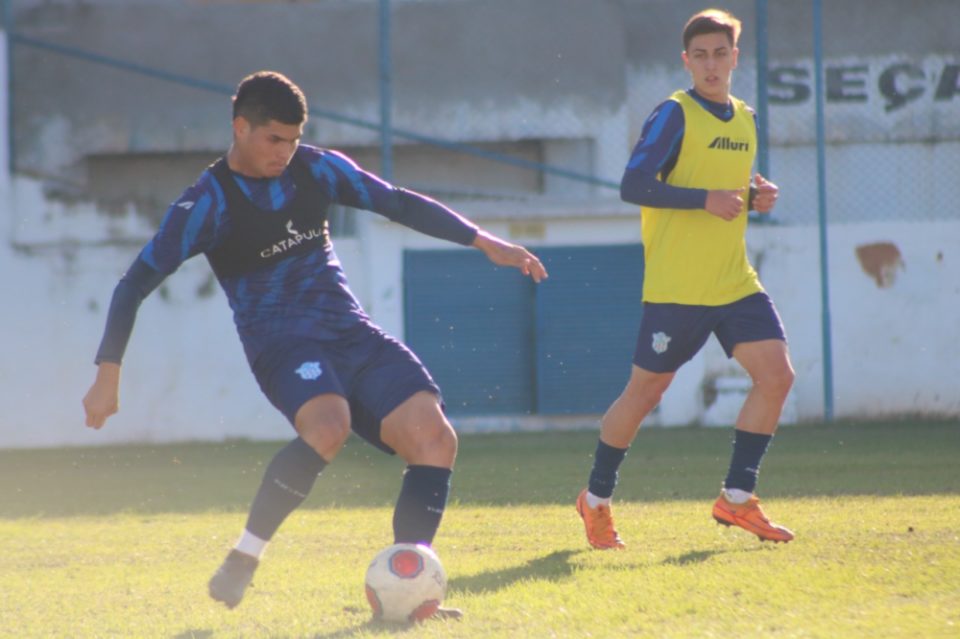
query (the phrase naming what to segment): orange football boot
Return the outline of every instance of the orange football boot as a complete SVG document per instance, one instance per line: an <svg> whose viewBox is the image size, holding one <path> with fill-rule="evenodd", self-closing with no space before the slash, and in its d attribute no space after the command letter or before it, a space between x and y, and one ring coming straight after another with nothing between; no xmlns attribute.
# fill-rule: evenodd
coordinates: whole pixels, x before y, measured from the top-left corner
<svg viewBox="0 0 960 639"><path fill-rule="evenodd" d="M576 502L577 511L582 519L584 524L587 538L591 546L598 549L621 549L626 547L614 527L614 523L609 505L601 504L594 508L590 508L586 499L587 489L583 489L579 495Z"/></svg>
<svg viewBox="0 0 960 639"><path fill-rule="evenodd" d="M766 516L760 506L760 500L755 496L751 496L747 502L740 504L735 504L727 500L723 492L713 505L712 514L714 519L720 524L727 526L735 525L758 536L761 541L788 542L794 539L794 533L786 528L770 521Z"/></svg>

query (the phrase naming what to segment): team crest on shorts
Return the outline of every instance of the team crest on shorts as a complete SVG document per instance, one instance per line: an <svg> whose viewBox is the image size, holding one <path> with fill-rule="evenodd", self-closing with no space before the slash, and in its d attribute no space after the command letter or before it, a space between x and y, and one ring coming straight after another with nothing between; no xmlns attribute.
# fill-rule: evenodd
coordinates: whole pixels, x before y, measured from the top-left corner
<svg viewBox="0 0 960 639"><path fill-rule="evenodd" d="M658 332L653 334L652 339L652 349L658 354L664 353L668 348L668 343L672 338L663 332Z"/></svg>
<svg viewBox="0 0 960 639"><path fill-rule="evenodd" d="M320 377L323 373L320 362L315 361L311 362L303 362L297 370L293 371L297 374L304 380L314 380Z"/></svg>

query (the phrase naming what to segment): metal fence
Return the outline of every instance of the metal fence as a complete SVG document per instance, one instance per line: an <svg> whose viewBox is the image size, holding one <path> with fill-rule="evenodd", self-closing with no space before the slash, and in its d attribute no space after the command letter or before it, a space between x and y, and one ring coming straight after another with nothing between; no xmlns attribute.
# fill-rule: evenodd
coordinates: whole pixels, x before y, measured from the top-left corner
<svg viewBox="0 0 960 639"><path fill-rule="evenodd" d="M578 10L579 26L571 28L549 13L549 2L490 3L377 1L354 3L239 3L227 13L225 3L87 2L38 3L31 0L4 0L4 21L10 40L12 167L82 185L91 158L215 151L225 102L242 71L270 65L304 75L314 123L308 132L315 141L348 147L388 179L396 177L440 194L467 197L614 197L626 157L648 111L672 90L688 84L679 59L679 31L686 16L701 6L694 2L555 2L556 9ZM735 76L734 91L758 107L761 129L760 167L784 185L785 199L776 219L785 224L814 224L818 219L817 156L824 154L826 202L831 222L956 218L960 161L960 58L952 51L949 30L960 12L957 3L928 1L910 10L916 18L905 22L906 1L834 2L818 10L821 1L743 0L729 3L744 22L741 65ZM309 28L291 34L308 44L300 50L281 42L273 52L234 36L266 17L283 17L282 29L263 33L273 43L283 28L295 28L298 13L307 21L327 22L316 38ZM209 33L218 55L210 58L206 42L184 55L182 40L204 39L215 17L224 22ZM453 43L458 34L443 33L446 20L453 30L473 24L462 36L485 40L472 46ZM171 15L151 30L141 23L165 14ZM57 134L78 136L56 149ZM338 68L306 73L311 63ZM335 34L342 25L353 30L346 36ZM166 113L156 103L175 102Z"/></svg>
<svg viewBox="0 0 960 639"><path fill-rule="evenodd" d="M602 197L614 194L624 162L647 111L671 90L688 84L679 59L679 30L698 2L601 1L582 14L596 16L577 27L592 40L578 46L554 40L579 34L545 12L547 2L488 3L515 16L516 28L475 27L464 36L488 39L481 51L466 44L450 55L466 59L483 52L493 70L482 72L483 63L438 77L430 73L450 43L440 36L437 21L504 17L481 6L470 16L463 3L376 0L346 15L341 2L319 2L296 7L264 6L260 10L295 19L298 12L322 17L324 11L354 28L366 19L364 30L348 38L311 40L299 58L338 59L347 40L365 51L349 70L349 85L362 109L338 110L336 100L310 94L315 137L332 139L375 159L376 168L389 180L395 174L395 156L448 168L451 178L424 187L466 194L550 195L552 179L559 197L571 193L570 182L595 186L571 192ZM960 12L955 2L928 2L915 8L916 20L902 21L903 2L834 2L814 16L818 3L757 0L730 3L744 21L742 64L735 77L735 90L758 108L763 144L759 166L780 180L791 194L778 218L782 223L816 223L817 149L825 152L831 222L957 217L956 172L960 169L959 58L951 51L948 31ZM179 19L157 25L157 34L136 38L122 35L122 27L165 10L195 29L181 34L188 41L204 34L203 24L213 13L183 3L130 2L127 7L97 3L4 1L4 19L10 40L12 161L14 169L70 177L70 164L41 159L55 121L69 118L48 103L82 106L93 98L75 92L145 92L161 103L170 83L178 86L169 99L196 102L196 108L175 107L192 126L212 123L207 93L229 97L237 79L229 65L198 61L162 48ZM113 136L127 139L126 145L70 144L68 151L81 156L178 151L177 144L135 139L140 130ZM472 186L451 168L465 156L483 161L466 165L505 179L507 186ZM250 56L283 67L309 67L263 49ZM223 56L240 55L251 43L230 37L216 46ZM99 103L108 126L146 127L138 118L118 118ZM237 26L258 19L257 8L237 4ZM614 72L596 70L604 60L583 51L600 47ZM594 95L551 90L550 84L580 86ZM142 110L144 103L125 98L114 109ZM422 73L408 67L419 56L429 56ZM508 91L527 90L523 96L488 89L499 80ZM436 45L410 36L430 29ZM433 8L450 14L424 23ZM446 84L415 92L433 78ZM539 73L534 64L557 58ZM155 127L176 127L176 122L153 122ZM822 134L816 130L819 112L824 120ZM823 95L817 96L817 78L823 80Z"/></svg>

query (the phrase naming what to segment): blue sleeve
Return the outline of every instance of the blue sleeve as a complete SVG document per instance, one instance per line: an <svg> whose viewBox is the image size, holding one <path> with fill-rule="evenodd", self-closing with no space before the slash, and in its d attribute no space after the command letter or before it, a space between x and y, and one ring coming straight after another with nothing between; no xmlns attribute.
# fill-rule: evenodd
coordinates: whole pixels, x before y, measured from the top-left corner
<svg viewBox="0 0 960 639"><path fill-rule="evenodd" d="M645 122L641 135L630 157L621 182L621 197L624 201L643 206L658 208L696 209L705 207L707 191L703 189L696 189L677 187L667 184L663 180L676 164L683 138L685 124L682 107L673 100L667 100L659 105Z"/></svg>
<svg viewBox="0 0 960 639"><path fill-rule="evenodd" d="M175 271L182 262L213 247L217 236L218 227L225 209L225 198L219 184L209 171L205 171L194 185L187 189L169 208L156 234L141 252L140 257L147 265L166 275Z"/></svg>
<svg viewBox="0 0 960 639"><path fill-rule="evenodd" d="M115 287L108 314L105 330L95 361L98 365L102 361L120 363L129 340L140 304L155 288L185 260L212 247L225 205L225 199L219 185L209 172L205 171L195 185L187 189L169 208L157 232Z"/></svg>
<svg viewBox="0 0 960 639"><path fill-rule="evenodd" d="M312 172L335 201L346 206L368 210L384 216L393 221L430 236L464 245L470 245L474 240L478 231L477 226L446 206L424 195L394 186L361 168L350 158L336 151L325 150L307 158Z"/></svg>
<svg viewBox="0 0 960 639"><path fill-rule="evenodd" d="M104 334L94 363L109 362L120 364L131 336L137 312L141 303L166 277L138 257L123 276L115 288L109 309Z"/></svg>

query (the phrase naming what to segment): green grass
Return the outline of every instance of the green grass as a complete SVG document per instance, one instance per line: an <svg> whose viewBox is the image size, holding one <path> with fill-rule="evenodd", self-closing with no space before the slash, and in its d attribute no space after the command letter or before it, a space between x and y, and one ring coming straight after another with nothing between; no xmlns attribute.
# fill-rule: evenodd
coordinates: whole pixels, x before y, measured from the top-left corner
<svg viewBox="0 0 960 639"><path fill-rule="evenodd" d="M435 545L450 575L448 603L467 610L462 622L430 622L408 630L371 625L362 590L363 571L371 555L390 542L390 517L403 465L354 439L325 473L304 508L290 518L273 542L247 599L233 612L212 604L205 595L205 583L241 530L249 501L278 442L0 451L0 636L21 637L482 637L960 637L960 425L952 421L784 427L765 461L760 490L769 513L798 533L790 545L763 544L745 533L716 526L708 516L728 459L730 431L714 429L651 429L642 431L623 467L616 505L618 528L630 546L620 553L588 550L572 502L588 474L596 433L533 433L463 437L451 502Z"/></svg>

